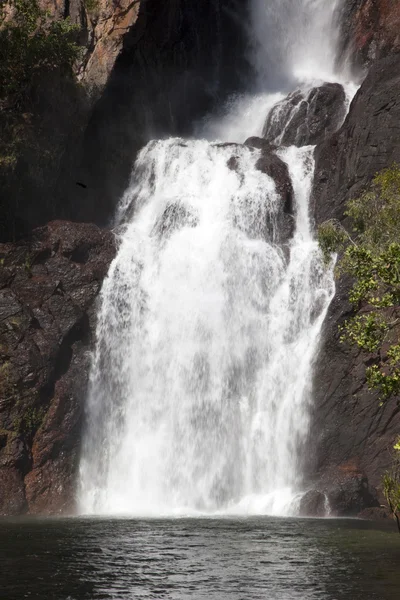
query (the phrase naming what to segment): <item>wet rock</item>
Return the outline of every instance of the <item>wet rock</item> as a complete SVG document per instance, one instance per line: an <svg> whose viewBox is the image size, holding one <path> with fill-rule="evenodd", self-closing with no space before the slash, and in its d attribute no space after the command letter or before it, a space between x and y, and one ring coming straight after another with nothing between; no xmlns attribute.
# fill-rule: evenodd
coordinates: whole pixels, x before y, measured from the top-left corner
<svg viewBox="0 0 400 600"><path fill-rule="evenodd" d="M264 152L256 164L256 168L270 177L274 180L278 194L281 196L284 212L289 215L293 215L293 189L287 166L276 154Z"/></svg>
<svg viewBox="0 0 400 600"><path fill-rule="evenodd" d="M362 511L358 514L358 518L370 521L385 521L392 520L393 517L388 508L383 506L378 506L380 507L375 507L367 508Z"/></svg>
<svg viewBox="0 0 400 600"><path fill-rule="evenodd" d="M308 517L325 517L327 510L327 504L325 494L319 491L315 490L311 490L306 492L301 499L299 509L299 516Z"/></svg>
<svg viewBox="0 0 400 600"><path fill-rule="evenodd" d="M387 0L349 0L343 4L339 21L341 31L340 38L339 57L338 61L341 66L350 64L355 74L359 75L375 61L400 51L400 4L396 2L387 2Z"/></svg>
<svg viewBox="0 0 400 600"><path fill-rule="evenodd" d="M348 116L340 130L317 146L315 154L316 166L313 192L316 220L319 223L331 217L342 219L345 208L345 203L349 198L357 196L372 179L378 171L400 160L400 146L397 141L400 130L400 75L398 67L400 54L376 62L353 100Z"/></svg>
<svg viewBox="0 0 400 600"><path fill-rule="evenodd" d="M233 171L238 171L239 167L239 159L237 156L233 156L228 159L227 164L228 168Z"/></svg>
<svg viewBox="0 0 400 600"><path fill-rule="evenodd" d="M14 433L0 430L0 515L19 514L26 511L26 503L24 481L24 475L29 468L30 463L29 454L26 445L21 437Z"/></svg>
<svg viewBox="0 0 400 600"><path fill-rule="evenodd" d="M272 144L267 140L263 138L252 136L245 141L245 145L251 148L255 148L263 151L264 152L272 152L276 150L277 146L273 144Z"/></svg>
<svg viewBox="0 0 400 600"><path fill-rule="evenodd" d="M250 235L252 229L256 230L258 234L264 234L270 240L273 236L274 231L277 238L273 240L278 243L285 243L293 236L294 222L293 214L294 206L294 193L289 173L288 166L273 151L277 148L262 138L252 137L247 139L244 145L248 148L253 149L261 150L261 154L256 163L256 168L274 180L276 186L276 190L281 198L281 205L276 224L271 222L268 217L263 216L263 211L256 215L254 224L247 227L246 230ZM227 164L230 169L235 171L239 171L239 159L238 155L234 155L228 159ZM224 147L243 149L243 145L237 144L224 144Z"/></svg>
<svg viewBox="0 0 400 600"><path fill-rule="evenodd" d="M89 363L88 352L93 338L95 323L94 303L115 252L114 235L109 231L103 231L92 225L58 221L34 231L30 239L18 245L0 245L0 255L4 268L8 270L7 286L0 289L0 514L18 514L22 512L55 514L72 510L82 419L83 402L86 390Z"/></svg>
<svg viewBox="0 0 400 600"><path fill-rule="evenodd" d="M183 204L176 202L168 205L165 209L161 217L157 222L153 229L152 234L161 237L168 238L173 232L185 227L196 227L198 223L198 218L196 214Z"/></svg>
<svg viewBox="0 0 400 600"><path fill-rule="evenodd" d="M287 164L278 157L273 151L277 148L266 140L256 137L252 137L245 141L245 145L251 148L261 149L261 155L255 167L273 179L276 185L276 188L282 199L284 212L289 215L293 215L293 209L294 193Z"/></svg>
<svg viewBox="0 0 400 600"><path fill-rule="evenodd" d="M332 83L325 83L324 85L312 89L307 93L300 90L293 92L273 107L264 126L263 137L270 143L286 146L294 145L299 146L315 145L337 130L342 124L346 114L346 98L344 90L340 84Z"/></svg>
<svg viewBox="0 0 400 600"><path fill-rule="evenodd" d="M367 476L358 469L354 462L350 461L349 462L327 470L323 475L321 483L324 487L324 492L327 498L331 516L356 516L362 511L367 508L374 507L379 507L379 503L376 490L370 486Z"/></svg>

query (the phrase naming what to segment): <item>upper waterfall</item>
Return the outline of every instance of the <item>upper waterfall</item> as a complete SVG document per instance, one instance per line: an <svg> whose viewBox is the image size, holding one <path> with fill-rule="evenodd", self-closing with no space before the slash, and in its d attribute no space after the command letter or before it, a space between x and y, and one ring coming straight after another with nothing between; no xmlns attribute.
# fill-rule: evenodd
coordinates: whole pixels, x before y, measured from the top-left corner
<svg viewBox="0 0 400 600"><path fill-rule="evenodd" d="M120 247L102 289L87 409L88 422L81 463L80 502L82 512L152 515L211 513L284 514L295 511L295 502L302 485L302 465L309 424L309 408L312 401L312 368L325 315L334 292L333 273L325 266L313 233L308 207L314 167L312 146L280 148L276 152L289 173L293 195L291 232L283 234L282 219L286 210L273 173L260 167L263 151L240 144L222 144L203 140L170 139L150 142L138 155L129 186L116 211ZM223 117L212 117L198 126L201 137L241 142L250 135L260 135L269 110L284 97L277 86L302 85L307 89L327 75L334 82L335 44L335 11L340 3L321 0L281 1L252 0L252 57L258 72L257 82L247 96L232 100ZM263 78L263 63L270 68L276 59L276 88L270 93Z"/></svg>
<svg viewBox="0 0 400 600"><path fill-rule="evenodd" d="M282 90L282 87L292 89L296 85L312 81L337 81L341 76L336 69L336 55L339 30L339 17L342 0L255 0L251 0L250 6L251 42L251 60L255 67L256 75L256 88L264 90Z"/></svg>

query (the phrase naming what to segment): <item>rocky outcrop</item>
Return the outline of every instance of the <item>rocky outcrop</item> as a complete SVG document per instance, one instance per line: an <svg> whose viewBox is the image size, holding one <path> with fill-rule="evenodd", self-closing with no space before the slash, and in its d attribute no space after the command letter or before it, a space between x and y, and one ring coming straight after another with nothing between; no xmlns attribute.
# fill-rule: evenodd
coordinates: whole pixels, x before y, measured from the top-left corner
<svg viewBox="0 0 400 600"><path fill-rule="evenodd" d="M107 81L109 75L114 67L115 61L122 47L124 36L136 22L142 0L39 0L39 5L57 20L68 18L80 28L79 39L84 48L81 59L77 62L76 71L78 77L92 93L99 94Z"/></svg>
<svg viewBox="0 0 400 600"><path fill-rule="evenodd" d="M83 416L83 400L87 384L89 357L94 328L94 301L116 250L112 232L98 230L97 226L57 221L34 231L30 239L17 245L0 243L0 514L43 513L69 512L73 507L75 479Z"/></svg>
<svg viewBox="0 0 400 600"><path fill-rule="evenodd" d="M315 391L315 410L313 416L312 431L318 432L318 437L310 440L310 473L320 474L317 488L330 490L332 510L338 514L352 514L377 504L381 497L382 475L392 462L391 450L400 430L400 407L398 398L392 398L381 407L377 395L369 391L366 384L365 372L368 365L363 355L341 343L339 327L353 311L348 301L348 293L351 282L342 277L337 283L337 290L326 321L323 341L316 366ZM313 195L317 224L331 218L343 220L346 201L360 194L378 171L400 161L399 131L400 127L400 90L399 55L379 60L372 68L353 101L348 117L340 130L316 148L316 169ZM348 478L343 493L344 475Z"/></svg>
<svg viewBox="0 0 400 600"><path fill-rule="evenodd" d="M343 5L342 14L340 19L341 27L341 48L339 54L339 62L344 63L348 62L355 72L361 73L375 61L400 51L400 3L390 0L347 0Z"/></svg>
<svg viewBox="0 0 400 600"><path fill-rule="evenodd" d="M136 22L143 0L37 0L38 5L51 19L60 21L69 18L72 24L76 25L79 30L78 41L82 48L81 55L75 66L77 78L95 95L101 92L114 66L116 59L122 48L125 35ZM11 20L15 13L14 0L6 0L4 11L6 21Z"/></svg>
<svg viewBox="0 0 400 600"><path fill-rule="evenodd" d="M395 162L400 162L400 145L398 141L400 130L400 74L398 66L400 58L400 54L376 61L353 101L350 111L342 128L336 133L318 146L315 153L316 163L314 190L315 216L318 224L329 218L342 218L346 200L359 194L372 179L377 172Z"/></svg>
<svg viewBox="0 0 400 600"><path fill-rule="evenodd" d="M303 517L307 517L322 518L327 516L328 508L327 503L327 499L324 493L316 490L308 490L302 497L300 501L298 512L299 516Z"/></svg>
<svg viewBox="0 0 400 600"><path fill-rule="evenodd" d="M252 215L256 217L256 222L249 225L246 231L250 235L255 233L264 235L278 243L283 244L287 243L293 235L294 223L293 213L294 209L294 193L289 173L287 164L280 159L275 152L276 148L270 144L263 138L253 137L247 139L244 145L251 149L256 149L261 151L260 156L256 163L256 168L269 177L275 182L276 190L281 199L280 209L275 223L270 222L268 214L265 221L265 214L261 215ZM239 159L235 149L241 149L244 147L239 144L222 144L223 147L232 148L232 156L228 159L227 163L230 169L237 171L239 168Z"/></svg>
<svg viewBox="0 0 400 600"><path fill-rule="evenodd" d="M69 9L72 20L81 24L82 30L87 37L86 44L87 51L82 62L78 68L78 79L84 83L91 91L95 90L97 93L104 87L113 68L116 60L122 48L125 36L137 21L142 0L83 0L76 2L69 0Z"/></svg>
<svg viewBox="0 0 400 600"><path fill-rule="evenodd" d="M343 87L336 83L326 83L320 87L312 88L308 93L298 90L292 93L273 107L269 114L264 127L263 136L269 143L286 146L294 145L299 146L316 145L340 128L346 115L346 97Z"/></svg>
<svg viewBox="0 0 400 600"><path fill-rule="evenodd" d="M108 226L112 219L117 201L127 186L136 152L150 139L167 135L191 135L196 120L221 104L230 93L238 91L251 70L247 62L245 24L248 0L239 3L235 0L176 0L169 2L161 0L40 0L55 18L70 17L80 28L79 39L83 50L81 59L77 61L75 78L53 74L39 84L32 94L35 100L29 129L30 139L23 142L14 174L3 179L0 167L0 191L3 205L0 209L0 241L15 240L51 220L60 219L93 222L101 226Z"/></svg>
<svg viewBox="0 0 400 600"><path fill-rule="evenodd" d="M150 140L170 136L184 137L191 136L198 121L211 111L220 109L229 94L242 90L251 74L251 68L246 60L247 50L246 24L248 0L241 1L233 0L176 0L169 2L162 0L148 0L142 3L136 23L125 37L123 49L120 53L103 94L96 105L86 132L79 178L88 186L81 195L91 206L101 197L103 223L112 216L115 200L122 195L128 183L134 158L138 150Z"/></svg>
<svg viewBox="0 0 400 600"><path fill-rule="evenodd" d="M299 515L309 517L355 517L363 513L372 515L374 511L376 515L380 508L377 490L371 487L367 477L353 462L349 462L328 467L321 473L315 489L308 490L300 500Z"/></svg>
<svg viewBox="0 0 400 600"><path fill-rule="evenodd" d="M81 167L84 150L83 146L85 133L95 101L101 94L121 50L125 35L136 22L140 6L140 0L38 0L38 4L53 19L59 21L69 17L72 23L78 26L76 42L82 47L74 67L75 73L59 68L35 68L35 76L24 91L24 106L16 106L12 101L8 111L3 111L0 121L0 134L10 137L6 124L15 121L14 164L12 169L7 167L7 160L0 160L0 241L16 240L30 232L34 228L56 218L74 219L104 224L109 220L111 211L108 205L106 210L102 201L104 194L92 194L85 182ZM6 16L11 19L14 13L11 9ZM64 49L60 51L60 65L62 62Z"/></svg>

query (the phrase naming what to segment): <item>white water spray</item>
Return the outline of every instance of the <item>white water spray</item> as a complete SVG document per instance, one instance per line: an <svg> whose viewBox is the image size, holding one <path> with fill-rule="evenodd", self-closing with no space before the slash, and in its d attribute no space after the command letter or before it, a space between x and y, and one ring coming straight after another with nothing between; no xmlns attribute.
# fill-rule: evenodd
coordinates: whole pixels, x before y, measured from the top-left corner
<svg viewBox="0 0 400 600"><path fill-rule="evenodd" d="M88 403L88 423L81 464L80 506L84 513L146 515L207 514L288 514L302 483L302 448L308 432L313 360L316 353L320 331L334 291L332 274L325 269L311 229L308 206L313 173L313 148L286 148L278 154L287 163L295 194L294 237L283 245L280 228L283 206L273 180L256 168L260 151L199 141L173 139L149 143L138 156L128 191L120 203L118 217L121 227L121 245L102 288ZM305 11L297 27L309 26L306 17L323 14L328 24L332 8L324 12L327 2L315 0L267 2L253 0L254 14L290 18L294 3ZM230 139L260 133L261 119L253 122L255 97L241 100L247 124L238 128L232 119L237 103L223 123L213 124L214 138ZM302 73L311 53L290 52L281 45L280 54L293 67L293 56L301 57ZM271 109L278 96L263 97ZM235 168L227 162L235 154ZM255 26L255 36L262 37Z"/></svg>

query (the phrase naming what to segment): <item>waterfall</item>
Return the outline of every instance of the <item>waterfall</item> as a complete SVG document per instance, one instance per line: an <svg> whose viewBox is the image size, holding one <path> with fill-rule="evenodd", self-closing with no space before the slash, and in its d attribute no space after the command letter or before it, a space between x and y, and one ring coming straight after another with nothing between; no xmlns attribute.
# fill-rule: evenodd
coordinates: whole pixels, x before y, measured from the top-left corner
<svg viewBox="0 0 400 600"><path fill-rule="evenodd" d="M331 80L332 76L340 77L335 71L336 48L338 39L340 11L343 0L251 0L251 15L252 61L257 73L257 87L271 88L271 84L277 86L280 91L283 86L292 88L300 81Z"/></svg>
<svg viewBox="0 0 400 600"><path fill-rule="evenodd" d="M287 164L294 191L293 233L287 240L280 231L284 208L274 180L256 167L262 151L239 144L225 144L204 140L171 139L151 142L138 155L129 186L117 209L119 249L103 285L98 312L97 340L94 352L87 403L88 426L85 435L80 471L80 506L83 513L142 515L221 514L290 514L301 486L304 446L309 430L309 410L312 399L312 370L322 325L334 292L333 274L324 267L309 217L309 202L313 173L313 147L281 148L277 154ZM303 82L310 53L304 48L314 27L325 25L315 44L324 44L334 70L333 35L326 35L336 4L322 0L282 1L253 0L253 35L257 40L257 67L262 64L261 26L266 33L274 22L299 28L295 52L289 51L291 39L285 37L278 50L292 76ZM283 95L259 89L256 93L232 101L224 118L203 123L203 138L243 142L242 135L260 134L268 112ZM254 118L259 91L265 102L258 105L263 118ZM233 118L244 117L239 129ZM299 57L301 69L297 71L294 56Z"/></svg>

